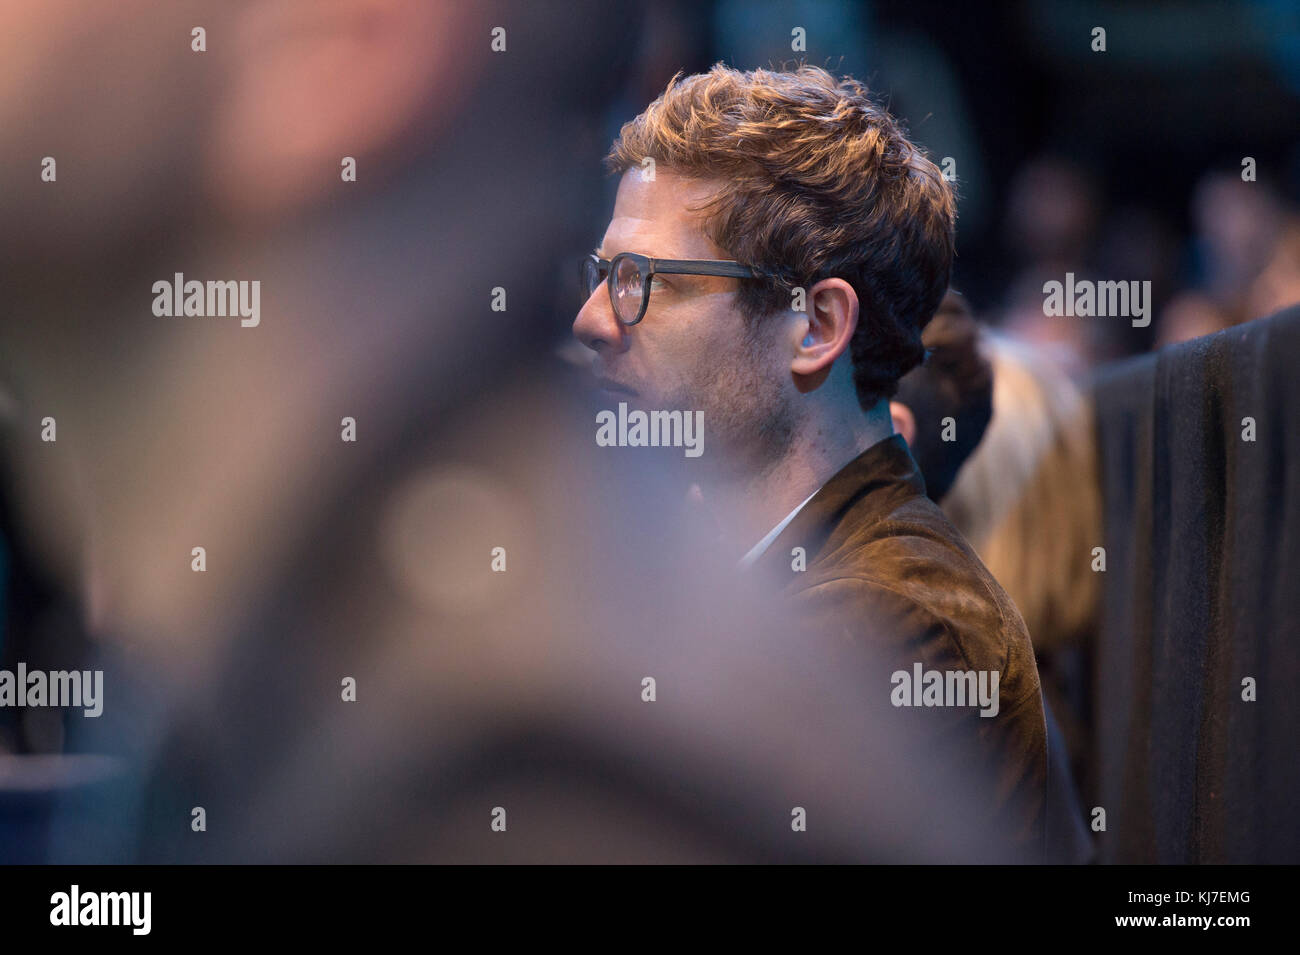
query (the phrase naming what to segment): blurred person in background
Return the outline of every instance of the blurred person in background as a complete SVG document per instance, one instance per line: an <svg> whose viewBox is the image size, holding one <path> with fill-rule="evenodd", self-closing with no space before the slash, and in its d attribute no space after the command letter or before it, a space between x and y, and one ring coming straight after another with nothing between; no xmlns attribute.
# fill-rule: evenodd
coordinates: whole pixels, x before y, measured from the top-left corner
<svg viewBox="0 0 1300 955"><path fill-rule="evenodd" d="M1016 536L1026 529L1021 523L1009 527L1010 539L990 535L988 522L1006 509L1006 499L976 497L989 489L984 482L994 478L990 468L1001 474L1011 496L1023 481L1024 457L998 458L1012 430L1024 426L1024 410L1012 405L1027 397L1022 366L1017 364L1004 336L991 334L977 323L964 296L951 288L922 336L928 354L924 364L905 375L890 406L895 428L905 439L924 477L928 495L949 514L1008 592L1021 595L1034 615L1024 614L1044 682L1052 673L1052 639L1037 637L1035 628L1049 628L1053 622L1043 618L1041 594L1026 590L1036 584L1020 571L1037 555L1017 548ZM1049 858L1056 862L1087 862L1091 853L1075 780L1086 753L1078 748L1085 742L1079 729L1079 697L1063 697L1059 686L1044 686L1043 706L1048 729L1049 812L1047 821ZM992 421L997 424L993 453L981 457L969 482L960 480L964 468L988 432ZM1074 393L1072 385L1056 381L1065 372L1045 365L1039 369L1047 378L1042 385ZM1065 704L1075 749L1070 749L1053 711ZM994 419L995 364L1006 377L999 390L1001 418ZM1024 537L1023 548L1035 548L1039 542ZM956 481L964 487L961 493L950 495ZM1087 633L1077 633L1073 642L1079 645ZM1045 526L1036 523L1033 534L1042 534ZM1033 520L1050 522L1051 518L1038 515ZM999 572L1011 575L1004 583Z"/></svg>
<svg viewBox="0 0 1300 955"><path fill-rule="evenodd" d="M1285 242L1286 207L1266 181L1243 181L1238 174L1210 172L1197 183L1191 205L1195 232L1191 241L1192 269L1191 285L1170 302L1160 317L1157 345L1165 345L1206 335L1272 312L1289 303L1284 295L1254 300L1251 293L1271 263L1287 257L1280 248Z"/></svg>
<svg viewBox="0 0 1300 955"><path fill-rule="evenodd" d="M1246 314L1255 317L1263 317L1300 302L1300 217L1292 217L1287 223L1264 267L1251 286L1246 301Z"/></svg>
<svg viewBox="0 0 1300 955"><path fill-rule="evenodd" d="M1057 363L1035 346L986 329L981 347L993 367L993 417L980 442L942 501L943 510L969 541L1020 609L1033 642L1046 700L1061 726L1075 779L1086 785L1089 722L1086 647L1095 626L1100 585L1090 563L1101 538L1101 504L1092 413L1086 395Z"/></svg>
<svg viewBox="0 0 1300 955"><path fill-rule="evenodd" d="M1018 271L1007 287L999 326L1012 334L1052 350L1074 375L1082 375L1098 361L1110 357L1110 347L1097 337L1106 333L1107 325L1097 322L1083 322L1071 317L1047 317L1044 313L1044 282L1065 280L1067 272L1082 278L1094 268L1090 256L1101 214L1097 186L1087 171L1072 161L1045 155L1022 164L1011 180L1005 214L1005 242Z"/></svg>
<svg viewBox="0 0 1300 955"><path fill-rule="evenodd" d="M993 415L993 374L991 365L978 346L980 330L962 293L949 288L937 312L923 330L922 340L926 350L925 362L900 379L898 392L889 405L895 431L903 437L923 476L929 498L940 504L963 465L979 444Z"/></svg>

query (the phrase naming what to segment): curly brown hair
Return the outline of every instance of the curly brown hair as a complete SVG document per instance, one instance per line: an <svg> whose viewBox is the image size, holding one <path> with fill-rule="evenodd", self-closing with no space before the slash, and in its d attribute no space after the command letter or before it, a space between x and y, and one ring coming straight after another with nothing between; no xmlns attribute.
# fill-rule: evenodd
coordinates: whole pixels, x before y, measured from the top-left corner
<svg viewBox="0 0 1300 955"><path fill-rule="evenodd" d="M644 158L684 175L725 180L726 186L699 210L706 215L706 230L715 243L735 259L759 271L765 278L741 280L737 306L751 321L790 307L792 290L833 276L852 285L860 301L859 323L850 348L856 392L864 410L895 393L899 378L923 360L921 333L948 288L954 251L955 195L939 170L907 137L902 126L852 77L837 79L824 69L804 64L791 71L738 71L718 62L708 73L674 76L662 96L622 128L605 161L611 174L641 167Z"/></svg>

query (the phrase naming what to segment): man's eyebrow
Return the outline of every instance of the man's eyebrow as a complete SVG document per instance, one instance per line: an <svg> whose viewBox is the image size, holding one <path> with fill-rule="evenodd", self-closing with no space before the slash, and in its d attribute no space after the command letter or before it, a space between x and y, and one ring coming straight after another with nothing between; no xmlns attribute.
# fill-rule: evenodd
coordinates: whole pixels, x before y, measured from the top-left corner
<svg viewBox="0 0 1300 955"><path fill-rule="evenodd" d="M634 249L619 251L628 251L648 257L664 260L677 259L677 256L669 256L659 255L646 251ZM598 247L592 250L597 257L608 260L614 256L606 254L603 250L603 247Z"/></svg>

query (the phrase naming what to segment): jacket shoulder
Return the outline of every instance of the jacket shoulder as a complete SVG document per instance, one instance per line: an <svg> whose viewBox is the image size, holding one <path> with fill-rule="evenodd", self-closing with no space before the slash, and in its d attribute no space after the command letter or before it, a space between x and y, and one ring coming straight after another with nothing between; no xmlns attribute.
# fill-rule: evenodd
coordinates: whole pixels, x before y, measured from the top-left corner
<svg viewBox="0 0 1300 955"><path fill-rule="evenodd" d="M798 606L805 612L833 626L860 627L864 637L929 666L1001 671L1005 677L1025 677L1038 692L1037 669L1027 629L1016 607L962 537L930 501L927 507L908 507L848 534L833 535L805 573L797 574L792 586Z"/></svg>

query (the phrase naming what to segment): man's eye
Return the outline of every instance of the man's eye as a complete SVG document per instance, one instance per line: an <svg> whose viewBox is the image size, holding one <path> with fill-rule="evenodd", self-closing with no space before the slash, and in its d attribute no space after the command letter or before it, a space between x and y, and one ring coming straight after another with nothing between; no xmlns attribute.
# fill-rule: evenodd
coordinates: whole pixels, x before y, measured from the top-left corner
<svg viewBox="0 0 1300 955"><path fill-rule="evenodd" d="M650 283L650 289L653 291L662 289L668 287L668 284L657 276L652 276Z"/></svg>

